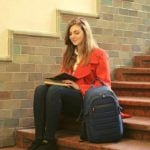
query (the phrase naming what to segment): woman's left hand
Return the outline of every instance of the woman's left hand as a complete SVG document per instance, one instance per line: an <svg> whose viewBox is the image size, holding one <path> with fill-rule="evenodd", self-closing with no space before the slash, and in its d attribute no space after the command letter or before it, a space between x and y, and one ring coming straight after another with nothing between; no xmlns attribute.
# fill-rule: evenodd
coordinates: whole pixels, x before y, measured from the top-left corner
<svg viewBox="0 0 150 150"><path fill-rule="evenodd" d="M69 80L64 80L62 81L68 85L68 87L71 87L77 90L80 90L79 86L76 82Z"/></svg>

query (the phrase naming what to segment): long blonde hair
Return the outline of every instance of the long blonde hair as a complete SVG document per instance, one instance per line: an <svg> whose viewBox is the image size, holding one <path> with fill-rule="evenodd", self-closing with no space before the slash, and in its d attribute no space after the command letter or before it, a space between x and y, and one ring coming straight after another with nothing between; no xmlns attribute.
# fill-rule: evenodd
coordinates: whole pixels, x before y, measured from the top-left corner
<svg viewBox="0 0 150 150"><path fill-rule="evenodd" d="M89 55L91 51L93 48L97 48L98 46L93 37L93 35L89 24L86 20L85 18L78 17L73 19L69 22L66 32L65 37L66 50L64 54L63 61L63 67L66 71L67 70L71 69L71 71L76 60L76 56L75 52L76 46L73 45L69 37L70 33L70 29L73 25L77 25L80 26L84 33L85 39L84 37L83 47L81 52L82 58L82 65L83 65L87 64L89 59Z"/></svg>

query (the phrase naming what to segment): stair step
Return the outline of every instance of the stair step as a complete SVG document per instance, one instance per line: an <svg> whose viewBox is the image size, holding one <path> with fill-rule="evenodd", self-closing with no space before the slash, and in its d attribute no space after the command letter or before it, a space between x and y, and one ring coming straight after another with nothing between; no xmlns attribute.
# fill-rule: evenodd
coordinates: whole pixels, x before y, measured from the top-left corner
<svg viewBox="0 0 150 150"><path fill-rule="evenodd" d="M130 115L136 116L140 116L149 117L150 115L150 98L148 97L131 97L123 96L119 96L118 99L119 99L119 103L122 107L122 109L123 107L122 112L132 114Z"/></svg>
<svg viewBox="0 0 150 150"><path fill-rule="evenodd" d="M124 127L124 137L126 138L130 138L145 141L149 141L150 139L150 118L148 117L133 116L130 118L123 119ZM30 145L32 140L34 139L34 129L21 129L23 130L18 130L16 133L17 137L16 144L20 147L26 147ZM67 127L63 129L64 130L69 131L75 133L73 132L79 133L80 129L80 127L78 127L78 130L71 130ZM71 124L66 124L72 126L76 124L75 122ZM59 133L61 130L58 130Z"/></svg>
<svg viewBox="0 0 150 150"><path fill-rule="evenodd" d="M133 81L135 82L127 81L112 81L112 88L118 96L134 96L139 97L137 96L142 97L150 97L150 82L137 82Z"/></svg>
<svg viewBox="0 0 150 150"><path fill-rule="evenodd" d="M58 138L58 142L57 140L60 150L95 150L101 150L99 149L108 150L126 150L124 149L133 150L149 150L150 146L150 142L144 141L135 140L131 139L126 139L124 138L118 142L106 143L102 143L98 144L90 143L86 141L82 142L80 141L79 134L77 133L70 132L64 131L60 131L57 136ZM26 139L31 142L34 138L34 136L31 137L31 134L34 135L34 129L28 129L24 130L19 130L18 133L19 134L23 136L23 138L25 138L24 134L25 136L26 134ZM26 145L24 145L24 148L28 146ZM22 138L21 140L23 140ZM20 146L19 144L18 146ZM28 143L29 145L29 142Z"/></svg>
<svg viewBox="0 0 150 150"><path fill-rule="evenodd" d="M141 55L143 56L139 55L141 56L134 56L133 61L135 67L146 68L150 68L150 55Z"/></svg>
<svg viewBox="0 0 150 150"><path fill-rule="evenodd" d="M124 136L128 138L136 139L146 141L150 141L150 119L149 117L133 116L130 118L123 119L124 127Z"/></svg>
<svg viewBox="0 0 150 150"><path fill-rule="evenodd" d="M16 146L22 148L26 148L30 146L32 141L35 139L35 132L34 128L30 128L32 129L21 129L16 131Z"/></svg>
<svg viewBox="0 0 150 150"><path fill-rule="evenodd" d="M126 128L137 130L140 130L150 132L150 118L148 117L133 116L130 118L123 119L123 122Z"/></svg>
<svg viewBox="0 0 150 150"><path fill-rule="evenodd" d="M123 96L119 96L118 99L119 99L119 103L122 104L130 105L133 106L131 105L136 106L146 106L150 107L150 98L148 97L133 97Z"/></svg>
<svg viewBox="0 0 150 150"><path fill-rule="evenodd" d="M142 142L137 140L126 139L122 139L122 140L118 142L106 143L95 144L87 142L80 142L80 139L78 135L66 134L66 137L65 134L63 134L59 136L58 143L62 146L69 148L70 146L70 150L74 149L75 150L101 150L99 149L108 150L126 150L124 149L131 150L148 150L150 147L150 143L148 142L144 142L146 141ZM130 144L130 148L129 146Z"/></svg>
<svg viewBox="0 0 150 150"><path fill-rule="evenodd" d="M145 117L146 116L133 116L131 113L132 117L130 118L123 119L125 129L126 137L132 137L136 139L145 140L150 140L150 120L149 116ZM78 132L80 131L81 125L79 122L75 122L75 119L69 118L71 119L66 118L68 119L64 119L64 122L61 122L62 128L60 129L64 129L66 130ZM135 135L139 134L138 135L138 136Z"/></svg>
<svg viewBox="0 0 150 150"><path fill-rule="evenodd" d="M116 80L123 81L137 81L150 82L150 68L116 68L114 74Z"/></svg>
<svg viewBox="0 0 150 150"><path fill-rule="evenodd" d="M25 148L20 148L15 146L13 147L8 147L0 148L2 150L25 150Z"/></svg>
<svg viewBox="0 0 150 150"><path fill-rule="evenodd" d="M125 130L124 133L125 137L131 138L134 139L142 140L146 141L150 141L150 117L133 116L132 116L133 117L124 119L123 120Z"/></svg>

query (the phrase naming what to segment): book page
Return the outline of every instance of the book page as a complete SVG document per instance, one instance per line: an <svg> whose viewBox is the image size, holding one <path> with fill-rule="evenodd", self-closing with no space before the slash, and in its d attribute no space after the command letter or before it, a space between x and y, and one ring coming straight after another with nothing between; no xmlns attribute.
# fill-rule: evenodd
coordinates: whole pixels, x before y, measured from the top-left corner
<svg viewBox="0 0 150 150"><path fill-rule="evenodd" d="M49 80L44 81L45 84L50 85L56 85L69 87L67 84L61 81L57 80L47 79Z"/></svg>

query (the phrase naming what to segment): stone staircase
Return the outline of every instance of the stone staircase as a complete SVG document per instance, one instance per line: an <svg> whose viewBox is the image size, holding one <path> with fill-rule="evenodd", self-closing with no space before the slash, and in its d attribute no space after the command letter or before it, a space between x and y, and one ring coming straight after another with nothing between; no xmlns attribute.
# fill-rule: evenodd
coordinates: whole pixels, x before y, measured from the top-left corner
<svg viewBox="0 0 150 150"><path fill-rule="evenodd" d="M58 142L60 150L150 150L150 55L135 56L133 60L133 68L119 68L115 70L115 79L112 83L112 88L118 96L120 104L123 107L122 112L131 114L133 116L130 118L123 119L124 125L124 136L122 140L118 142L114 143L106 143L94 144L87 142L81 142L79 136L79 131L80 127L79 123L72 122L72 127L70 121L72 120L66 119L62 119L61 124L61 128L58 132ZM31 142L34 138L34 129L23 129L16 132L16 143L17 147L26 148Z"/></svg>

